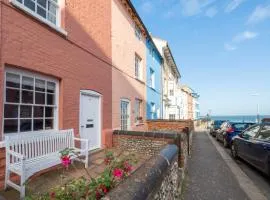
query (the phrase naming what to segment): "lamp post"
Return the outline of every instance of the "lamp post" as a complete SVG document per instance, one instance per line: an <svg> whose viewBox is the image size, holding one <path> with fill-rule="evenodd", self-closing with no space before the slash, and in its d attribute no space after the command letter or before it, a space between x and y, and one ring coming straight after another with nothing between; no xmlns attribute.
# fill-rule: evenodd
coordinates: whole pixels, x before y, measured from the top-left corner
<svg viewBox="0 0 270 200"><path fill-rule="evenodd" d="M257 123L261 122L260 121L260 109L259 100L257 100ZM256 97L260 96L260 94L258 93L254 93L250 95Z"/></svg>

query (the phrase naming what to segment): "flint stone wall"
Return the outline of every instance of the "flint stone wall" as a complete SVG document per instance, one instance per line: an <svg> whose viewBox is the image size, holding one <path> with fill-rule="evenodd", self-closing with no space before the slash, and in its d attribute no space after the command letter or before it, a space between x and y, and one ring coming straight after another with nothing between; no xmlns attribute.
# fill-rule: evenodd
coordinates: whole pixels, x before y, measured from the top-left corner
<svg viewBox="0 0 270 200"><path fill-rule="evenodd" d="M166 145L161 151L146 162L134 173L108 194L104 199L107 200L112 200L116 199L121 200L140 200L144 199L149 200L174 200L179 199L179 184L181 180L179 168L178 163L178 156L179 150L176 145Z"/></svg>

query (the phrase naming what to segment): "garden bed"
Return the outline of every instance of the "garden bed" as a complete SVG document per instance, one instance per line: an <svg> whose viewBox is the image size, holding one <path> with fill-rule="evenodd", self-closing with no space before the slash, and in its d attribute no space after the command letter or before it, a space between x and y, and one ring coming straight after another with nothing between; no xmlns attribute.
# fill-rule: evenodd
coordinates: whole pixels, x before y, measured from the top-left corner
<svg viewBox="0 0 270 200"><path fill-rule="evenodd" d="M90 161L89 168L85 169L81 163L75 162L66 169L61 166L40 176L33 176L27 184L27 193L28 197L25 199L56 199L54 200L63 199L69 199L64 196L67 194L73 198L70 192L74 195L79 195L84 192L88 196L89 189L94 190L102 190L101 195L95 194L97 200L121 181L125 177L132 173L146 161L151 157L140 154L126 151L124 152L118 149L114 148L112 149L107 149L106 152L103 150L90 155ZM7 199L19 199L19 193L14 190L8 190L10 191L0 193L4 197ZM108 163L108 152L111 152L111 158L116 161L113 163ZM132 164L132 170L127 168ZM107 183L106 190L104 186L104 182ZM117 171L113 169L121 169ZM108 168L110 169L108 173ZM114 180L110 179L114 178Z"/></svg>

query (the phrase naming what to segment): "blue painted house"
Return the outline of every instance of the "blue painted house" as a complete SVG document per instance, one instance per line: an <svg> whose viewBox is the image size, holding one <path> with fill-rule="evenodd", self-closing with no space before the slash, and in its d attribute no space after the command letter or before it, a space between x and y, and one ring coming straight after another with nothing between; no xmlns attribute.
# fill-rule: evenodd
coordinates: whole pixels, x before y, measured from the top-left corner
<svg viewBox="0 0 270 200"><path fill-rule="evenodd" d="M148 37L146 42L147 50L146 70L148 71L146 73L147 77L147 89L146 107L146 111L147 119L157 119L162 118L162 83L161 78L163 59L157 48L154 43L151 37Z"/></svg>

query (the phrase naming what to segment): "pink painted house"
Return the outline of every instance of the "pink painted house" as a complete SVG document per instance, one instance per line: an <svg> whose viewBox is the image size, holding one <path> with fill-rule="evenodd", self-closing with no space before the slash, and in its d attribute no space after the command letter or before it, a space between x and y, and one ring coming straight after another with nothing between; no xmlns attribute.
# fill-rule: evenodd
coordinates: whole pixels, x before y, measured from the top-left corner
<svg viewBox="0 0 270 200"><path fill-rule="evenodd" d="M113 64L112 73L112 125L113 129L130 130L144 130L145 126L144 122L146 115L145 107L146 101L146 40L147 30L129 0L112 0L112 43L112 66Z"/></svg>

